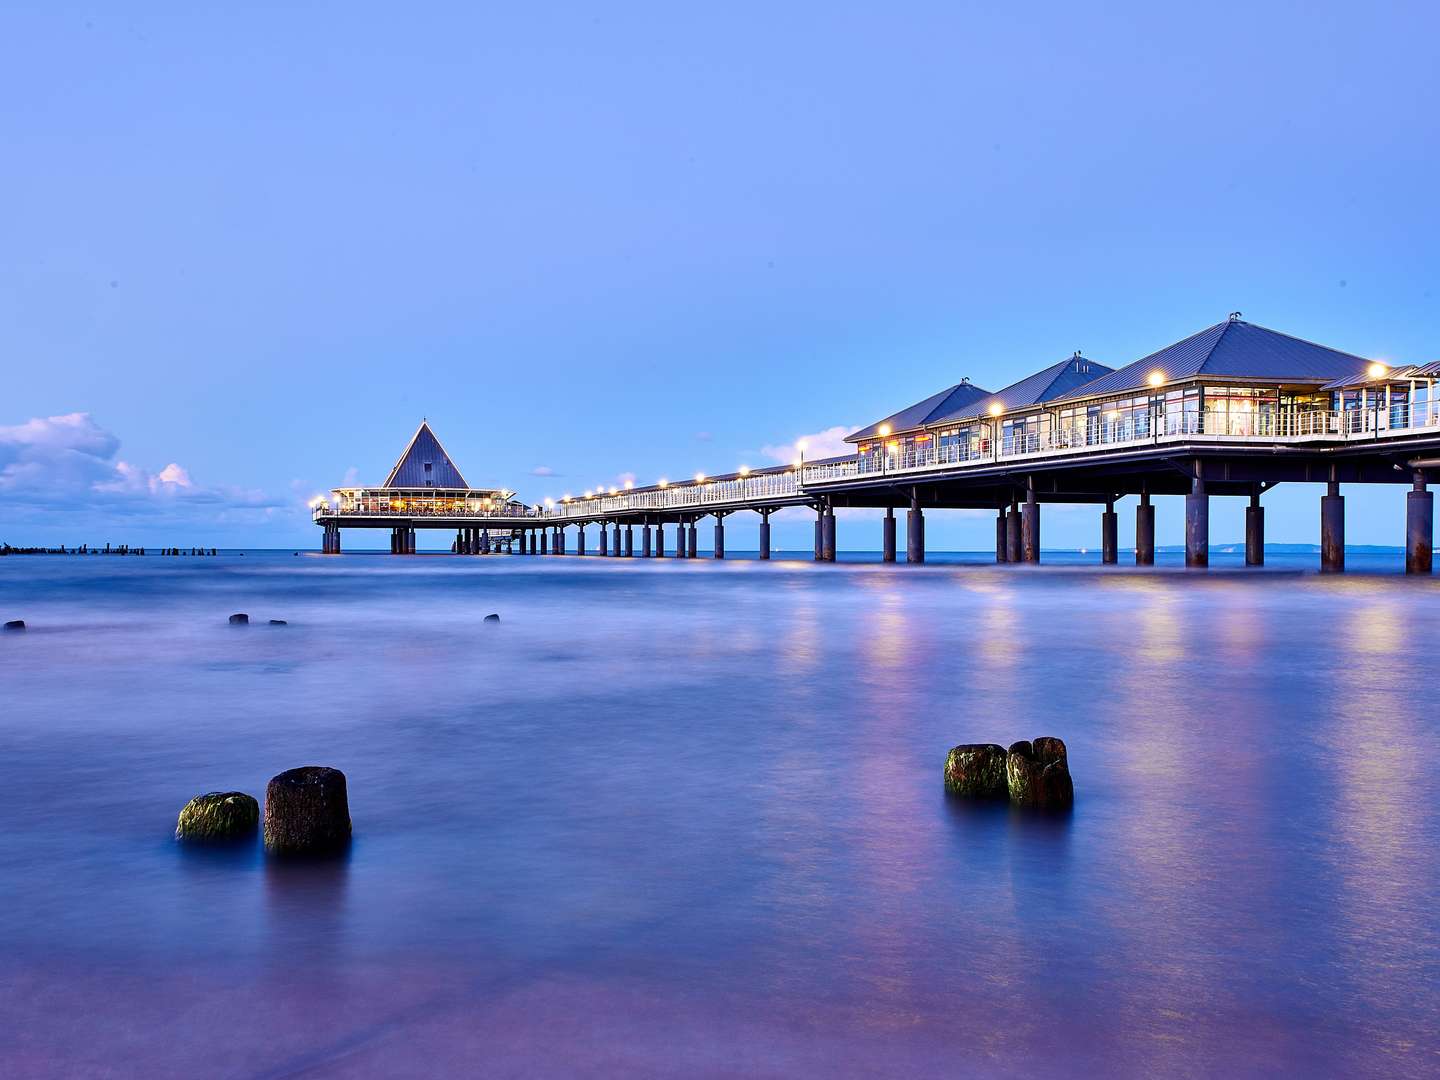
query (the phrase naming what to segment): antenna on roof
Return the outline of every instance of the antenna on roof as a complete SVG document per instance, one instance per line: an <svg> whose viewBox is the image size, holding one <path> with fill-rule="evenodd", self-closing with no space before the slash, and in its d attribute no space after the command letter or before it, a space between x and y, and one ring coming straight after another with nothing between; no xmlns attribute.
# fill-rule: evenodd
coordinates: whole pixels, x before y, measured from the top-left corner
<svg viewBox="0 0 1440 1080"><path fill-rule="evenodd" d="M1074 359L1080 359L1082 354L1081 355L1081 350L1077 349L1074 353L1073 356Z"/></svg>
<svg viewBox="0 0 1440 1080"><path fill-rule="evenodd" d="M1241 311L1234 311L1229 314L1229 322L1235 322L1240 320L1242 315Z"/></svg>

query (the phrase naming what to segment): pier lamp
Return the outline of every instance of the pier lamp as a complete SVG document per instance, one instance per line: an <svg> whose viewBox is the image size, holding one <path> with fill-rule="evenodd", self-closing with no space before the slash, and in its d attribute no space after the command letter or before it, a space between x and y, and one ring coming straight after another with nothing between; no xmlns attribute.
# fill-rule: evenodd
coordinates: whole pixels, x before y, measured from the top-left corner
<svg viewBox="0 0 1440 1080"><path fill-rule="evenodd" d="M1367 368L1367 374L1370 379L1375 380L1383 378L1388 372L1389 368L1384 364L1377 361L1369 364Z"/></svg>
<svg viewBox="0 0 1440 1080"><path fill-rule="evenodd" d="M612 496L616 495L618 492L616 487L611 486L608 493Z"/></svg>
<svg viewBox="0 0 1440 1080"><path fill-rule="evenodd" d="M750 470L748 466L742 464L738 471L739 476L742 478L748 477Z"/></svg>
<svg viewBox="0 0 1440 1080"><path fill-rule="evenodd" d="M695 475L695 484L703 484L707 476L702 472L700 472Z"/></svg>
<svg viewBox="0 0 1440 1080"><path fill-rule="evenodd" d="M584 493L584 498L592 498L594 493L592 489L587 489Z"/></svg>
<svg viewBox="0 0 1440 1080"><path fill-rule="evenodd" d="M891 433L891 426L887 423L882 423L877 430L878 435L883 439L888 437Z"/></svg>
<svg viewBox="0 0 1440 1080"><path fill-rule="evenodd" d="M658 481L658 486L661 490L668 488L668 480L662 477Z"/></svg>
<svg viewBox="0 0 1440 1080"><path fill-rule="evenodd" d="M634 488L634 480L626 480L624 483L624 489L628 491Z"/></svg>

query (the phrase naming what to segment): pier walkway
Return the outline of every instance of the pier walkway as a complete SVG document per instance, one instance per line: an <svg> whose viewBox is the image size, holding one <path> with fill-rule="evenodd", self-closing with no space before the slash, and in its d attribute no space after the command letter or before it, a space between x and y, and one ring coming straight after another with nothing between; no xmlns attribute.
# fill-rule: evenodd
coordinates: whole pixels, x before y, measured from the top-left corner
<svg viewBox="0 0 1440 1080"><path fill-rule="evenodd" d="M1264 517L1261 496L1280 482L1326 483L1320 509L1323 570L1344 569L1344 483L1409 484L1405 528L1408 572L1430 573L1433 524L1430 472L1440 469L1440 365L1393 368L1253 326L1234 317L1117 371L1076 356L993 394L963 382L852 436L855 454L640 487L615 488L530 506L502 489L477 491L465 487L340 489L314 507L314 521L325 529L325 551L340 551L340 528L389 528L394 553L411 552L418 528L454 530L456 553L590 554L585 529L598 526L595 555L628 557L697 556L699 519L713 518L713 556L725 557L725 518L743 510L760 515L760 558L770 558L770 513L799 505L815 511L815 559L834 560L837 507L884 507L882 550L885 561L897 559L895 510L906 509L906 560L923 562L926 509L989 508L996 512L996 561L1039 562L1042 503L1093 503L1100 507L1102 562L1118 560L1116 502L1137 496L1135 560L1142 565L1154 562L1154 497L1186 498L1186 565L1207 566L1209 497L1246 497L1246 563L1263 563ZM459 474L424 423L391 475ZM436 462L412 460L416 444Z"/></svg>

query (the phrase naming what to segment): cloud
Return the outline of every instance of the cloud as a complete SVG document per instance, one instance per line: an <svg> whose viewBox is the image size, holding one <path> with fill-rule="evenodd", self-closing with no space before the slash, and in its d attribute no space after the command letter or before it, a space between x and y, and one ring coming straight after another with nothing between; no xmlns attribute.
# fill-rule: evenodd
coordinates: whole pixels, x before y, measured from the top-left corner
<svg viewBox="0 0 1440 1080"><path fill-rule="evenodd" d="M790 464L800 457L802 443L807 461L854 454L854 447L844 442L844 436L857 429L849 425L836 425L817 432L800 436L788 443L779 445L769 445L762 447L762 453L782 464Z"/></svg>
<svg viewBox="0 0 1440 1080"><path fill-rule="evenodd" d="M530 470L530 475L538 477L555 477L559 475L550 467L545 465L539 465Z"/></svg>
<svg viewBox="0 0 1440 1080"><path fill-rule="evenodd" d="M148 515L195 521L235 520L237 511L262 521L287 504L259 491L199 485L184 466L172 461L157 472L119 458L120 438L100 426L88 413L81 412L29 420L15 426L0 426L0 495L14 513L40 523L75 514L133 517Z"/></svg>
<svg viewBox="0 0 1440 1080"><path fill-rule="evenodd" d="M702 431L695 433L694 437L697 441L704 442L710 442L713 438L713 434L708 431Z"/></svg>
<svg viewBox="0 0 1440 1080"><path fill-rule="evenodd" d="M619 474L618 478L619 486L623 487L628 484L633 486L636 482L636 473L626 471Z"/></svg>

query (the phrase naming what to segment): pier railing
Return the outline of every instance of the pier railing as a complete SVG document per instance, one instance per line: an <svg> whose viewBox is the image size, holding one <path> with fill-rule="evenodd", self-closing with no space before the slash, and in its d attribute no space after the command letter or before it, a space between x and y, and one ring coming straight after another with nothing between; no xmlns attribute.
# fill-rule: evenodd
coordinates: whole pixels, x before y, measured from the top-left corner
<svg viewBox="0 0 1440 1080"><path fill-rule="evenodd" d="M1184 441L1274 442L1323 439L1368 440L1440 428L1440 402L1430 401L1343 410L1310 410L1173 412L1157 416L1147 412L1091 417L1079 425L1054 426L1002 436L998 441L985 438L950 444L873 451L846 461L804 466L801 486L897 474L905 474L1081 454L1107 448L1130 448Z"/></svg>
<svg viewBox="0 0 1440 1080"><path fill-rule="evenodd" d="M615 494L574 499L558 504L550 512L550 516L561 520L602 517L607 515L648 511L671 512L689 509L721 509L727 505L744 506L753 503L800 497L803 493L796 470L789 470L779 473L767 473L716 481L698 481L639 491L622 491Z"/></svg>

